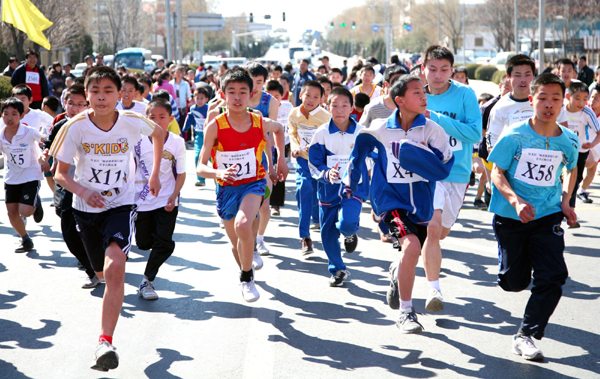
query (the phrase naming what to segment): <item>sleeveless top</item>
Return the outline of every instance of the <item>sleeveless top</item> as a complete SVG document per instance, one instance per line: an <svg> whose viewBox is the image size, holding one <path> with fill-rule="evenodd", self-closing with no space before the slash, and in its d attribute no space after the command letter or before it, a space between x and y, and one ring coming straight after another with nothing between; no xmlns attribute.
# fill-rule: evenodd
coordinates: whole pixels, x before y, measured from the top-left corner
<svg viewBox="0 0 600 379"><path fill-rule="evenodd" d="M260 111L264 118L265 117L269 117L269 109L270 101L272 96L270 94L263 91L262 94L261 99L257 107L253 108L256 110Z"/></svg>

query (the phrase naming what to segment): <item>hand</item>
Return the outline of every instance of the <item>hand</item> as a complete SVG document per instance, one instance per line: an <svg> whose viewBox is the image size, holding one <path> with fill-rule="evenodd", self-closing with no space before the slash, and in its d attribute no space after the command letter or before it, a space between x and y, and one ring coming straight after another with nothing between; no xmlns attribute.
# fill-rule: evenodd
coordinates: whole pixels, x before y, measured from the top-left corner
<svg viewBox="0 0 600 379"><path fill-rule="evenodd" d="M585 149L589 149L593 147L591 143L589 142L585 142L587 143L582 144L582 148Z"/></svg>
<svg viewBox="0 0 600 379"><path fill-rule="evenodd" d="M175 195L171 195L168 199L165 209L167 212L171 212L174 208L175 206L175 202L177 198L177 196Z"/></svg>
<svg viewBox="0 0 600 379"><path fill-rule="evenodd" d="M295 150L291 152L292 157L294 158L298 158L300 156L301 152L301 150Z"/></svg>
<svg viewBox="0 0 600 379"><path fill-rule="evenodd" d="M45 162L41 164L41 168L43 172L43 173L47 173L50 169L51 168L49 163L47 162Z"/></svg>
<svg viewBox="0 0 600 379"><path fill-rule="evenodd" d="M149 181L149 186L151 194L156 197L159 193L161 188L161 184L157 174L155 175L152 174Z"/></svg>
<svg viewBox="0 0 600 379"><path fill-rule="evenodd" d="M333 183L338 180L340 179L340 175L339 171L335 168L331 168L333 169L328 170L328 178L329 182ZM337 164L336 165L337 167Z"/></svg>
<svg viewBox="0 0 600 379"><path fill-rule="evenodd" d="M237 177L236 172L237 170L235 166L231 166L225 170L219 170L217 174L217 179L218 179L228 184L232 184L236 179Z"/></svg>
<svg viewBox="0 0 600 379"><path fill-rule="evenodd" d="M353 194L353 192L352 188L348 187L349 186L344 186L343 190L343 194L345 194L346 195L348 199L352 198Z"/></svg>
<svg viewBox="0 0 600 379"><path fill-rule="evenodd" d="M280 156L279 158L278 156L277 169L277 177L279 182L285 182L286 179L289 173L289 168L286 163L285 158Z"/></svg>
<svg viewBox="0 0 600 379"><path fill-rule="evenodd" d="M97 208L104 208L106 204L106 202L104 198L99 193L89 189L85 189L85 190L82 194L82 198L90 207Z"/></svg>
<svg viewBox="0 0 600 379"><path fill-rule="evenodd" d="M570 207L568 201L566 202L562 202L561 205L561 209L564 215L567 219L567 224L570 226L574 226L577 221L577 216L575 212L574 208Z"/></svg>
<svg viewBox="0 0 600 379"><path fill-rule="evenodd" d="M273 166L269 166L269 170L268 171L269 177L274 185L277 183L278 179L278 177L275 170L274 170Z"/></svg>
<svg viewBox="0 0 600 379"><path fill-rule="evenodd" d="M527 223L535 219L535 215L536 209L532 205L525 201L519 198L516 205L514 206L520 219L522 223Z"/></svg>

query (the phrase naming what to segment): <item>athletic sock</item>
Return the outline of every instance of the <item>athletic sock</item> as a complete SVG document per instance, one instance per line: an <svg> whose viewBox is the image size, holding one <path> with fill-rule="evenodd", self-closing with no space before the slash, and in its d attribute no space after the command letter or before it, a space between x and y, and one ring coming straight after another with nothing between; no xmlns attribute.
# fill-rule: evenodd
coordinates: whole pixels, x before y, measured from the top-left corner
<svg viewBox="0 0 600 379"><path fill-rule="evenodd" d="M245 271L242 270L240 274L240 281L243 282L250 282L253 278L253 270Z"/></svg>
<svg viewBox="0 0 600 379"><path fill-rule="evenodd" d="M22 236L22 241L24 242L26 242L32 239L30 237L28 234L28 233L24 233L26 234Z"/></svg>
<svg viewBox="0 0 600 379"><path fill-rule="evenodd" d="M264 240L264 235L262 235L258 234L257 237L256 241L258 243L256 244L263 242Z"/></svg>
<svg viewBox="0 0 600 379"><path fill-rule="evenodd" d="M99 342L104 341L102 340L106 341L112 345L113 340L112 336L102 335L100 335L99 340Z"/></svg>
<svg viewBox="0 0 600 379"><path fill-rule="evenodd" d="M412 308L412 299L408 301L404 301L400 300L400 306L401 310L408 309L408 308Z"/></svg>
<svg viewBox="0 0 600 379"><path fill-rule="evenodd" d="M429 288L433 288L440 292L441 292L439 281L440 280L436 280L434 281L428 281L428 284Z"/></svg>

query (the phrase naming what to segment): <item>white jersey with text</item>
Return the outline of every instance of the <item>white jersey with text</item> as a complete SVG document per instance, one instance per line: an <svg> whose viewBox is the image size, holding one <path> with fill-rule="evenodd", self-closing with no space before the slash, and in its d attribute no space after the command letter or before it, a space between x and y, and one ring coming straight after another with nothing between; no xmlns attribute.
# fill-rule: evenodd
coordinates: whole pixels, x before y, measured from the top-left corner
<svg viewBox="0 0 600 379"><path fill-rule="evenodd" d="M20 123L17 133L13 137L11 142L7 141L5 136L6 126L0 130L0 149L4 156L5 170L4 183L12 185L20 184L43 179L42 171L38 159L41 153L39 144L44 136L38 130Z"/></svg>

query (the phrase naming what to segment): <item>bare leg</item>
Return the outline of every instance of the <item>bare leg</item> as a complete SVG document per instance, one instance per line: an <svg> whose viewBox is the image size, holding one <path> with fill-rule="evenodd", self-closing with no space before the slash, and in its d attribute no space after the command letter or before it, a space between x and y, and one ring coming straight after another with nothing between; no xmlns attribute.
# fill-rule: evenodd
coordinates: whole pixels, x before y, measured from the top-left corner
<svg viewBox="0 0 600 379"><path fill-rule="evenodd" d="M446 237L451 229L442 227L442 210L436 209L431 220L430 220L427 231L428 235L422 250L423 259L426 276L428 281L434 281L439 280L439 276L441 268L442 255L441 250L440 241Z"/></svg>
<svg viewBox="0 0 600 379"><path fill-rule="evenodd" d="M222 219L227 234L232 244L232 252L238 266L241 268L238 249L237 248L238 242L238 238L235 231L235 219L231 219L226 221Z"/></svg>
<svg viewBox="0 0 600 379"><path fill-rule="evenodd" d="M413 234L410 234L405 237L401 238L400 241L402 248L397 277L399 286L400 298L403 301L411 301L415 277L415 268L418 262L419 256L421 252L421 246L417 236Z"/></svg>
<svg viewBox="0 0 600 379"><path fill-rule="evenodd" d="M254 250L255 236L253 232L253 223L260 206L262 198L261 196L254 194L248 194L243 199L236 217L234 225L237 238L237 250L238 250L240 266L243 271L250 271L252 268L252 263Z"/></svg>
<svg viewBox="0 0 600 379"><path fill-rule="evenodd" d="M120 247L113 241L106 250L106 252L103 275L106 281L106 286L102 304L102 318L101 335L113 336L120 312L122 307L124 295L125 261L127 257Z"/></svg>
<svg viewBox="0 0 600 379"><path fill-rule="evenodd" d="M8 217L13 228L22 238L26 233L25 224L21 218L19 210L19 206L24 204L16 203L7 203L6 205Z"/></svg>

